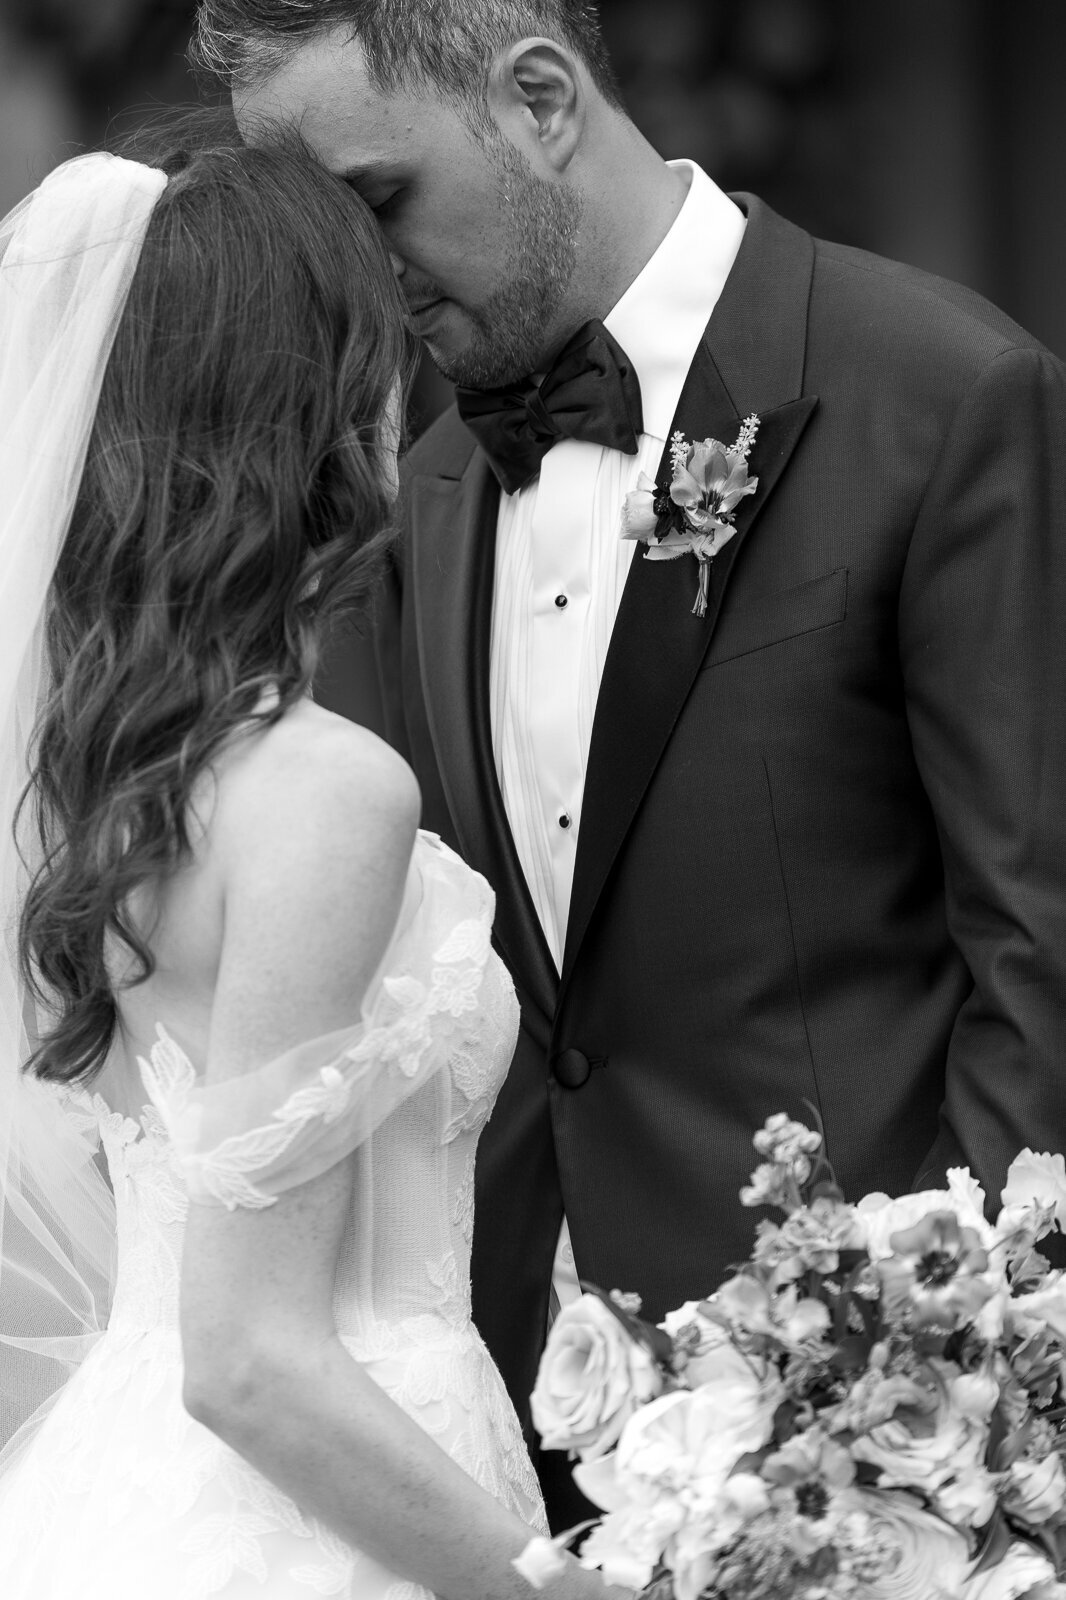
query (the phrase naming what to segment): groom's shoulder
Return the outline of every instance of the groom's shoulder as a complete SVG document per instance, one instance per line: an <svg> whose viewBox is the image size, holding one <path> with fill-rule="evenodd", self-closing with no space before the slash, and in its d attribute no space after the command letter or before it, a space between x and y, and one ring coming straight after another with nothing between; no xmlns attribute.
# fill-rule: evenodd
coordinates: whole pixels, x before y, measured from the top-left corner
<svg viewBox="0 0 1066 1600"><path fill-rule="evenodd" d="M404 457L404 476L432 476L456 478L462 476L476 448L476 441L460 418L456 406L452 405L425 430Z"/></svg>
<svg viewBox="0 0 1066 1600"><path fill-rule="evenodd" d="M809 326L812 336L836 340L844 329L855 354L868 346L870 356L884 355L887 367L909 365L908 359L949 369L961 378L971 376L1009 350L1043 351L1040 342L980 293L958 282L854 247L815 239Z"/></svg>

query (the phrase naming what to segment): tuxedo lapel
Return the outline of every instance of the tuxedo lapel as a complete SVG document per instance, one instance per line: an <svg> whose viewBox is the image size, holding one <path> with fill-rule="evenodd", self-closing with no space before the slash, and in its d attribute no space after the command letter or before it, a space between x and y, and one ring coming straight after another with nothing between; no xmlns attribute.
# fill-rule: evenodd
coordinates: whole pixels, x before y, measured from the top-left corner
<svg viewBox="0 0 1066 1600"><path fill-rule="evenodd" d="M731 574L814 409L817 397L801 395L807 307L813 261L812 240L749 197L737 197L749 217L742 247L688 375L671 428L690 440L714 437L731 446L744 417L754 412L761 421L748 469L759 480L757 492L740 502L734 535L712 565L708 612L702 620L691 613L698 580L697 562L687 556L668 562L650 562L635 553L608 650L594 719L562 973L564 988L598 899L706 654ZM660 481L670 477L669 445L657 473Z"/></svg>
<svg viewBox="0 0 1066 1600"><path fill-rule="evenodd" d="M498 489L482 453L474 452L461 478L415 476L410 485L411 560L419 659L423 694L440 774L463 856L497 891L495 934L508 964L531 999L549 1019L554 1009L556 982L554 965L514 846L499 787L492 751L489 703L489 660Z"/></svg>

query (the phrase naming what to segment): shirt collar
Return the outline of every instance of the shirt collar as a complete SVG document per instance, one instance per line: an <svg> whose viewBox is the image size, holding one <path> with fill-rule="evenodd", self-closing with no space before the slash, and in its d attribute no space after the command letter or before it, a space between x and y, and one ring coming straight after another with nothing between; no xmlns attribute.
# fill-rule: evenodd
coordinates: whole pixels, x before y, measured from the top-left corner
<svg viewBox="0 0 1066 1600"><path fill-rule="evenodd" d="M640 382L645 433L666 441L689 368L740 247L747 219L733 201L693 162L679 160L668 164L689 177L688 193L673 224L647 263L603 321L633 363Z"/></svg>

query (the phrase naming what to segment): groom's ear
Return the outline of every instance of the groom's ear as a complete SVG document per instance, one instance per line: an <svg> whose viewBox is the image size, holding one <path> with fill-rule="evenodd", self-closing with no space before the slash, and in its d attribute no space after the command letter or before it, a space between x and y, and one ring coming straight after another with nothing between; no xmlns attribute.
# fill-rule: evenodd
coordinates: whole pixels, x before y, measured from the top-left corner
<svg viewBox="0 0 1066 1600"><path fill-rule="evenodd" d="M529 158L535 170L549 168L547 175L564 173L577 151L584 129L587 110L586 75L576 57L560 45L543 38L529 38L514 44L499 56L491 69L488 90L489 110L505 135Z"/></svg>

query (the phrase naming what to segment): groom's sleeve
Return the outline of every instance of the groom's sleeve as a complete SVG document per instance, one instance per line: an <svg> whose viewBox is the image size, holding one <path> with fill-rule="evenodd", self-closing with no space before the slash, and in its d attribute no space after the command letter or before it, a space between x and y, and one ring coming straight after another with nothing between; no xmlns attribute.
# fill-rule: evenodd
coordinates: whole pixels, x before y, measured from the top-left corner
<svg viewBox="0 0 1066 1600"><path fill-rule="evenodd" d="M1008 349L988 365L966 394L950 426L914 527L900 598L899 648L913 748L936 821L943 859L949 931L972 974L972 989L958 1013L949 1047L939 1136L917 1178L937 1178L948 1165L968 1163L996 1203L1010 1158L1023 1146L1066 1151L1066 367L1044 350L1030 347Z"/></svg>

